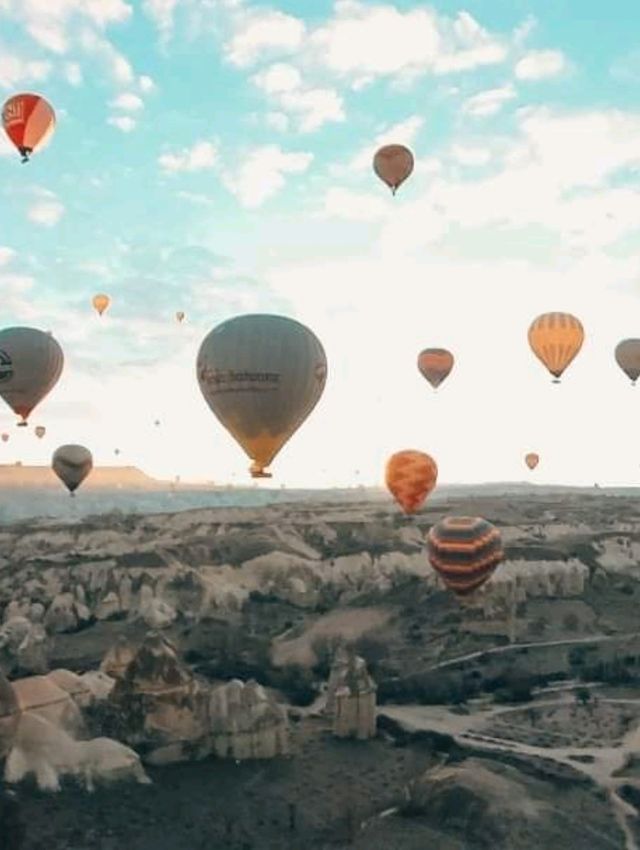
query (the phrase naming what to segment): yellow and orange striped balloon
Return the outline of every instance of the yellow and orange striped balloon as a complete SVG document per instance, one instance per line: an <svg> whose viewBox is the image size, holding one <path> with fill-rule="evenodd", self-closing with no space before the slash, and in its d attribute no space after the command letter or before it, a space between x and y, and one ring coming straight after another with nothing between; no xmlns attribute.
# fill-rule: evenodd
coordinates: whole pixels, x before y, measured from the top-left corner
<svg viewBox="0 0 640 850"><path fill-rule="evenodd" d="M407 515L416 512L422 505L435 486L438 474L437 464L428 454L415 450L404 450L394 454L387 460L385 475L386 486Z"/></svg>
<svg viewBox="0 0 640 850"><path fill-rule="evenodd" d="M539 462L539 455L536 453L527 453L525 457L525 462L529 469L532 470L536 468Z"/></svg>
<svg viewBox="0 0 640 850"><path fill-rule="evenodd" d="M418 369L426 380L436 389L445 380L452 370L454 363L454 357L448 350L440 348L429 348L423 350L418 357Z"/></svg>
<svg viewBox="0 0 640 850"><path fill-rule="evenodd" d="M479 517L467 517L451 516L445 518L432 527L427 536L427 544L429 559L432 567L442 578L446 586L459 597L467 596L486 582L504 556L501 533L493 524Z"/></svg>
<svg viewBox="0 0 640 850"><path fill-rule="evenodd" d="M534 353L554 377L554 383L559 383L560 377L576 356L581 349L584 339L584 330L580 321L574 316L567 313L553 312L539 315L531 325L528 332L528 338L530 346Z"/></svg>

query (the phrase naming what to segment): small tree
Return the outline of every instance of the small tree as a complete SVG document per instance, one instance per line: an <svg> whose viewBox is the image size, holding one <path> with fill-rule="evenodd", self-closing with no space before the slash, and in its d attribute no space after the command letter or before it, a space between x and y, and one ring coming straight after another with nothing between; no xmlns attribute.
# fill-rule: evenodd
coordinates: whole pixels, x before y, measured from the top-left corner
<svg viewBox="0 0 640 850"><path fill-rule="evenodd" d="M575 692L575 698L577 703L584 707L591 701L591 694L588 688L584 687L578 687Z"/></svg>

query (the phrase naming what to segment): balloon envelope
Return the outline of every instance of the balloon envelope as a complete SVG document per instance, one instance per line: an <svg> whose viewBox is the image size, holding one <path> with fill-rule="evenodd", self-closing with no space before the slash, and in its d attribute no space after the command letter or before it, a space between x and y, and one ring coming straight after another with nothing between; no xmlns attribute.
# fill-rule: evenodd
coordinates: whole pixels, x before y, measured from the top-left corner
<svg viewBox="0 0 640 850"><path fill-rule="evenodd" d="M534 320L528 331L528 338L530 346L534 353L555 378L557 383L563 373L579 352L584 340L584 331L581 323L576 317L567 313L553 312L540 315Z"/></svg>
<svg viewBox="0 0 640 850"><path fill-rule="evenodd" d="M640 339L625 339L616 346L615 353L615 357L616 361L620 367L631 380L633 386L640 375Z"/></svg>
<svg viewBox="0 0 640 850"><path fill-rule="evenodd" d="M448 350L440 348L429 348L422 351L418 357L418 369L428 382L435 388L436 388L445 380L452 370L454 363L454 357Z"/></svg>
<svg viewBox="0 0 640 850"><path fill-rule="evenodd" d="M35 434L39 439L43 438L46 432L46 428L43 426L37 426L35 429Z"/></svg>
<svg viewBox="0 0 640 850"><path fill-rule="evenodd" d="M536 453L526 453L525 460L526 464L531 471L538 465L539 461L539 455Z"/></svg>
<svg viewBox="0 0 640 850"><path fill-rule="evenodd" d="M176 314L177 321L181 323L184 319L186 314L182 311L177 311Z"/></svg>
<svg viewBox="0 0 640 850"><path fill-rule="evenodd" d="M27 161L30 154L38 148L42 147L53 132L55 125L55 113L50 104L41 96L31 93L20 93L11 97L4 103L2 111L2 123L5 132L12 143L23 157L23 161Z"/></svg>
<svg viewBox="0 0 640 850"><path fill-rule="evenodd" d="M109 296L105 294L100 293L95 295L92 300L92 304L97 311L99 315L102 315L109 306L111 300Z"/></svg>
<svg viewBox="0 0 640 850"><path fill-rule="evenodd" d="M89 474L93 466L92 454L87 448L80 445L69 444L61 446L54 452L52 460L52 468L55 473L65 485L72 494Z"/></svg>
<svg viewBox="0 0 640 850"><path fill-rule="evenodd" d="M50 335L36 329L23 327L12 327L0 331L0 395L16 414L22 417L21 425L26 425L27 418L39 402L48 394L58 381L64 365L64 355L58 342Z"/></svg>
<svg viewBox="0 0 640 850"><path fill-rule="evenodd" d="M432 567L440 575L448 589L452 590L456 595L462 597L471 593L481 586L491 575L504 556L500 531L491 523L481 518L450 516L432 526L427 536L427 544L429 559Z"/></svg>
<svg viewBox="0 0 640 850"><path fill-rule="evenodd" d="M9 438L9 434L7 433L3 433L1 436L2 441L4 442L8 442Z"/></svg>
<svg viewBox="0 0 640 850"><path fill-rule="evenodd" d="M265 477L264 470L313 410L322 395L327 377L327 363L324 350L319 340L307 327L292 319L276 315L250 314L233 318L215 327L203 340L197 358L197 378L205 400L214 414L241 446L253 462L250 470L253 477Z"/></svg>
<svg viewBox="0 0 640 850"><path fill-rule="evenodd" d="M393 454L387 461L385 473L386 486L407 514L413 513L419 509L434 488L437 480L438 470L436 463L428 454L414 450L405 450Z"/></svg>
<svg viewBox="0 0 640 850"><path fill-rule="evenodd" d="M414 158L412 153L407 147L397 144L390 144L382 147L374 154L373 167L377 176L390 187L394 195L399 187L412 173L414 166Z"/></svg>

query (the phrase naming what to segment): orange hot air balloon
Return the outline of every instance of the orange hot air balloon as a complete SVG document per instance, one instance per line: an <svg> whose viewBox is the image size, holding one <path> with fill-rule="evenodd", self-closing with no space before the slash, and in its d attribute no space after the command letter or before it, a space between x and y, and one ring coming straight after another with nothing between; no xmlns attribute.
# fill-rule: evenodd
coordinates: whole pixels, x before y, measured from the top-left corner
<svg viewBox="0 0 640 850"><path fill-rule="evenodd" d="M470 594L486 582L504 556L501 533L493 524L481 518L451 516L445 518L431 528L427 536L427 544L429 559L432 567L440 575L448 589L452 590L459 598Z"/></svg>
<svg viewBox="0 0 640 850"><path fill-rule="evenodd" d="M9 438L10 435L7 433L2 433L1 438L3 442L8 442Z"/></svg>
<svg viewBox="0 0 640 850"><path fill-rule="evenodd" d="M539 455L536 453L526 453L525 460L526 464L531 471L536 468L539 462Z"/></svg>
<svg viewBox="0 0 640 850"><path fill-rule="evenodd" d="M531 349L554 377L554 383L560 383L560 377L576 356L581 349L584 339L584 330L580 321L574 316L567 313L553 312L540 315L531 325L528 332L528 338Z"/></svg>
<svg viewBox="0 0 640 850"><path fill-rule="evenodd" d="M418 369L426 380L436 389L445 380L452 370L454 363L454 357L448 350L440 348L429 348L422 351L418 357Z"/></svg>
<svg viewBox="0 0 640 850"><path fill-rule="evenodd" d="M394 196L399 187L412 173L414 166L414 158L412 153L407 147L397 144L390 144L382 147L376 152L373 161L373 167L377 176L390 187Z"/></svg>
<svg viewBox="0 0 640 850"><path fill-rule="evenodd" d="M11 97L4 103L2 111L2 122L5 132L22 157L22 162L27 162L31 153L42 147L53 132L56 120L54 111L50 104L41 96L31 93L21 93Z"/></svg>
<svg viewBox="0 0 640 850"><path fill-rule="evenodd" d="M42 439L44 436L46 432L46 428L43 426L37 426L35 429L35 434L37 438Z"/></svg>
<svg viewBox="0 0 640 850"><path fill-rule="evenodd" d="M185 317L185 313L183 311L180 311L176 312L176 318L179 323L182 323Z"/></svg>
<svg viewBox="0 0 640 850"><path fill-rule="evenodd" d="M386 486L407 514L415 513L422 505L435 486L437 480L438 470L436 462L427 454L414 450L405 450L393 454L387 462L385 474Z"/></svg>
<svg viewBox="0 0 640 850"><path fill-rule="evenodd" d="M615 357L616 361L620 367L631 380L633 387L640 375L640 339L625 339L618 344L615 350Z"/></svg>
<svg viewBox="0 0 640 850"><path fill-rule="evenodd" d="M95 295L92 300L92 304L97 311L100 316L107 310L110 304L111 300L109 296L105 294L100 293Z"/></svg>

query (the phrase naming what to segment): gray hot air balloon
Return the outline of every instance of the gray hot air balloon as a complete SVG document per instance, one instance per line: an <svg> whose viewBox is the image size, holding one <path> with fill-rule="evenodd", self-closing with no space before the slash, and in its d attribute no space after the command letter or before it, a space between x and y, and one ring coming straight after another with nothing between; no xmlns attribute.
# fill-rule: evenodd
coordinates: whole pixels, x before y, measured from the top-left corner
<svg viewBox="0 0 640 850"><path fill-rule="evenodd" d="M52 468L55 473L65 485L73 497L74 492L89 474L93 466L92 453L86 448L79 445L70 444L61 446L54 452L52 460Z"/></svg>
<svg viewBox="0 0 640 850"><path fill-rule="evenodd" d="M633 386L640 375L640 339L630 339L622 340L616 347L615 352L615 357L616 361L620 367L631 380Z"/></svg>
<svg viewBox="0 0 640 850"><path fill-rule="evenodd" d="M217 326L203 340L197 358L197 376L201 390L211 410L242 447L252 462L250 469L253 478L270 477L264 468L271 463L279 451L309 415L321 397L326 382L327 364L324 349L315 335L302 324L289 318L275 315L255 314L235 317Z"/></svg>
<svg viewBox="0 0 640 850"><path fill-rule="evenodd" d="M48 394L58 381L64 365L64 355L59 343L50 335L34 328L20 327L13 327L0 330L0 395L4 400L22 420L19 425L26 426L28 417L37 404Z"/></svg>

